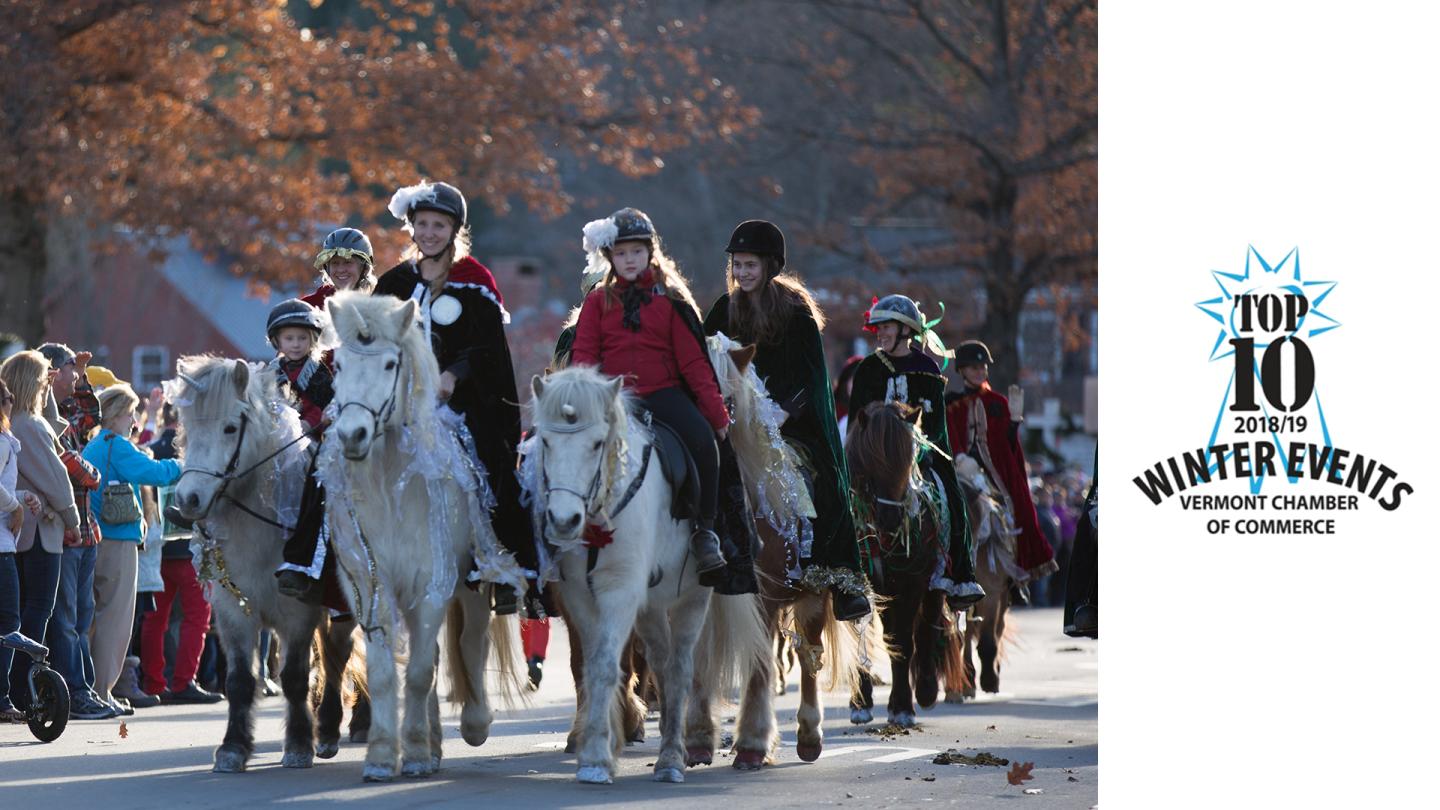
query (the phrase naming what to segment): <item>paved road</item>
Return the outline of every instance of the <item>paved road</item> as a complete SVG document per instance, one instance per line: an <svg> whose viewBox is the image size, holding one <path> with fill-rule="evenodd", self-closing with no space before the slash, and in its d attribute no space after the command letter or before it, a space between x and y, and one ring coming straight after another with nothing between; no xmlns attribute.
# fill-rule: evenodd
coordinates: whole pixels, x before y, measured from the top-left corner
<svg viewBox="0 0 1440 810"><path fill-rule="evenodd" d="M1014 800L1036 807L1088 808L1097 802L1097 643L1061 635L1059 610L1017 610L999 694L960 706L942 704L921 715L922 730L890 740L850 725L843 695L827 695L825 754L816 764L801 763L793 754L796 686L777 702L784 739L777 765L756 773L735 772L720 757L716 766L690 770L683 786L650 782L658 732L652 715L647 742L626 748L614 786L583 786L573 783L574 759L562 751L573 702L563 631L553 634L551 654L554 663L531 706L500 712L489 742L475 750L460 740L456 720L447 718L444 770L435 777L372 786L360 782L363 747L345 745L337 757L306 771L281 769L282 700L268 697L259 703L256 754L246 775L211 774L211 751L223 735L224 707L159 707L129 718L123 740L116 720L73 723L60 740L47 746L36 743L22 726L0 725L0 807L172 808L177 807L249 808L260 805L343 801L384 808L451 806L506 808L586 806L667 807L683 806L786 807L999 806ZM1007 784L1004 768L932 764L934 754L949 748L1035 764L1030 796ZM877 705L889 691L881 686L876 693Z"/></svg>

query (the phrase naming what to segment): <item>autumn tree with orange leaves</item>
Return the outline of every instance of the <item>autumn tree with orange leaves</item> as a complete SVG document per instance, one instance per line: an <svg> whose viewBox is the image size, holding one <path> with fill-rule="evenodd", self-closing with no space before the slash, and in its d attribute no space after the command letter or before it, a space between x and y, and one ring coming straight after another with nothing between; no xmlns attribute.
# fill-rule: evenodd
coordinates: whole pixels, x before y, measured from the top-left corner
<svg viewBox="0 0 1440 810"><path fill-rule="evenodd" d="M459 0L410 3L358 0L329 15L324 2L132 0L0 0L6 22L0 41L0 104L0 322L32 343L43 337L47 222L59 216L120 226L141 241L188 235L199 249L228 261L235 272L265 280L295 280L306 271L320 224L379 223L388 192L421 176L451 180L494 211L520 204L544 216L564 211L570 201L555 168L564 153L636 176L656 172L668 151L709 138L728 139L753 124L756 116L728 87L704 73L685 41L695 27L678 20L645 25L641 43L632 29L636 3L568 0ZM401 237L391 225L376 232L378 247L395 246Z"/></svg>

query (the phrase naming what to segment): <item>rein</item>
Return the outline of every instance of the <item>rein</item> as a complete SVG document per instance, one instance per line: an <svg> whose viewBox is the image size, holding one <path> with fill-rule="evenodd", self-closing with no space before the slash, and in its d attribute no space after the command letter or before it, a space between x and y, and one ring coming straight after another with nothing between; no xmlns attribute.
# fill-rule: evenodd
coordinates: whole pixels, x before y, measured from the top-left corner
<svg viewBox="0 0 1440 810"><path fill-rule="evenodd" d="M249 423L249 415L242 412L239 431L235 446L223 472L219 473L201 468L193 468L188 465L181 471L181 479L185 474L192 473L211 476L220 480L220 488L211 499L204 512L194 520L200 521L206 518L216 502L221 499L227 500L243 512L273 527L290 532L294 527L289 527L255 511L228 493L229 483L247 476L308 437L310 431L303 431L296 437L240 472L236 472Z"/></svg>

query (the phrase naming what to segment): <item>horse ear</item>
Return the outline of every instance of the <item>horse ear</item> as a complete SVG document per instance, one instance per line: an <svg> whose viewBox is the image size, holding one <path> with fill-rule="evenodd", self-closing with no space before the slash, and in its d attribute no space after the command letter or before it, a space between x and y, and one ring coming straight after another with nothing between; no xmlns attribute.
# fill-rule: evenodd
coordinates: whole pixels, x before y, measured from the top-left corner
<svg viewBox="0 0 1440 810"><path fill-rule="evenodd" d="M234 372L233 370L232 379L235 385L237 396L241 398L245 396L246 390L248 386L250 369L248 363L242 359L236 359L233 364Z"/></svg>
<svg viewBox="0 0 1440 810"><path fill-rule="evenodd" d="M611 379L608 385L607 396L612 399L619 396L623 383L622 378L618 377Z"/></svg>
<svg viewBox="0 0 1440 810"><path fill-rule="evenodd" d="M398 333L402 334L416 321L418 314L418 305L414 299L407 299L401 307L396 312L396 319L395 323Z"/></svg>
<svg viewBox="0 0 1440 810"><path fill-rule="evenodd" d="M539 375L532 375L532 391L536 399L539 399L543 394L545 386L543 378Z"/></svg>
<svg viewBox="0 0 1440 810"><path fill-rule="evenodd" d="M729 352L730 356L738 371L743 373L752 361L756 352L756 346L752 344Z"/></svg>

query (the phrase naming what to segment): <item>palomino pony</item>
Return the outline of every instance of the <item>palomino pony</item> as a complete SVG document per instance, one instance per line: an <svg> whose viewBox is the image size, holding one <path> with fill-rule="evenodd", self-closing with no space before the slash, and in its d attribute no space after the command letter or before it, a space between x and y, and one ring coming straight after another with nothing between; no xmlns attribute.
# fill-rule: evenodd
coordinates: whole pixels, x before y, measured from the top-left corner
<svg viewBox="0 0 1440 810"><path fill-rule="evenodd" d="M980 660L979 685L984 692L999 692L999 660L1012 584L1027 579L1027 574L1016 561L1016 538L1019 532L1009 511L995 494L980 466L971 456L963 455L956 460L957 477L967 498L976 553L975 574L987 595L973 607L973 617L966 623L962 638L964 680L947 678L947 703L975 697L976 671L972 656L972 646L977 648Z"/></svg>
<svg viewBox="0 0 1440 810"><path fill-rule="evenodd" d="M733 410L730 436L763 544L757 562L767 637L797 637L801 654L801 704L797 714L797 755L805 762L818 760L823 748L822 713L818 675L825 670L825 689L854 688L858 668L853 624L837 622L830 608L829 590L817 592L799 587L799 538L803 523L816 515L804 481L799 453L779 434L784 411L770 399L752 364L755 347L741 347L722 334L709 337L707 349L724 397ZM773 703L779 673L766 647L767 655L753 666L746 677L735 734L733 767L752 771L772 762L779 739ZM712 762L718 734L710 704L715 695L698 689L687 732L687 756L692 764Z"/></svg>
<svg viewBox="0 0 1440 810"><path fill-rule="evenodd" d="M488 575L500 574L523 589L523 575L512 559L498 551L487 508L492 501L484 473L473 458L459 415L435 403L439 371L412 302L342 291L326 303L336 337L335 418L321 451L317 471L327 490L327 523L343 581L367 640L367 672L373 714L363 775L365 781L388 781L396 775L427 776L440 767L442 734L437 688L440 630L446 622L451 680L461 704L461 733L466 742L477 747L487 739L493 716L486 693L485 672L491 645L489 588L473 592L463 583L474 559ZM397 740L399 721L397 656L401 653L402 634L408 635L403 736ZM514 662L503 633L496 633L502 668L514 682Z"/></svg>
<svg viewBox="0 0 1440 810"><path fill-rule="evenodd" d="M166 384L168 397L178 408L184 445L184 468L175 492L175 503L185 517L195 520L203 545L202 575L216 583L210 599L228 663L225 691L229 702L229 721L223 743L215 753L215 772L243 772L253 751L253 706L257 683L256 669L260 630L268 628L276 631L283 649L281 684L287 702L286 737L282 766L310 768L314 756L332 757L338 752L340 680L354 645L347 625L335 623L321 633L322 667L326 694L336 696L321 718L318 753L308 694L312 639L323 622L323 611L280 594L273 573L289 530L294 525L309 453L297 413L280 399L272 377L239 360L189 355L178 362L179 378Z"/></svg>
<svg viewBox="0 0 1440 810"><path fill-rule="evenodd" d="M653 436L619 379L604 377L591 368L575 367L532 379L535 437L526 457L538 479L531 482L535 513L556 553L552 568L568 621L574 623L583 647L583 719L579 736L577 780L583 783L611 784L625 738L617 698L621 672L620 659L634 629L645 644L646 659L658 677L662 705L660 753L653 767L656 782L683 782L687 757L682 734L696 670L695 649L704 631L708 639L701 689L725 680L723 669L734 673L749 665L749 656L768 656L768 641L753 597L712 597L710 588L700 585L688 552L689 522L671 518L671 485L666 481Z"/></svg>
<svg viewBox="0 0 1440 810"><path fill-rule="evenodd" d="M944 495L937 481L924 481L918 461L918 409L902 403L876 403L853 415L846 449L858 518L865 533L861 557L868 562L870 578L881 598L880 615L890 652L892 685L888 706L888 722L906 727L915 725L915 704L929 709L938 699L939 677L947 668L947 657L940 655L950 625L941 591L933 587L944 582L945 558L942 548L946 535ZM862 671L860 690L852 700L852 723L870 722L870 677Z"/></svg>

